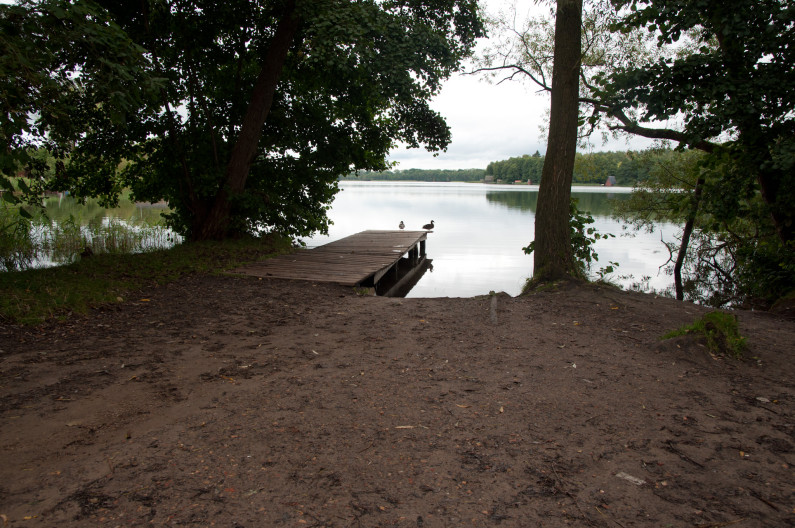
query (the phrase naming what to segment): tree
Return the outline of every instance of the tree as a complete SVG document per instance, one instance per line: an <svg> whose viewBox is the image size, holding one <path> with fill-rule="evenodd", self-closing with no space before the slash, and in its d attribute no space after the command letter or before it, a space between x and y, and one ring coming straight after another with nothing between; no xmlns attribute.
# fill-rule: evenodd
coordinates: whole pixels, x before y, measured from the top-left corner
<svg viewBox="0 0 795 528"><path fill-rule="evenodd" d="M38 2L27 0L15 5L0 5L0 89L0 188L6 201L16 203L26 200L35 204L52 174L63 178L65 151L79 134L73 117L79 106L93 105L101 108L109 122L118 123L124 120L124 115L140 107L157 88L157 81L146 74L148 63L142 48L134 44L97 4L89 1L50 0ZM34 154L38 147L47 147L60 158L60 163L50 163ZM20 173L27 177L17 181L18 190L22 192L22 200L15 196L12 181Z"/></svg>
<svg viewBox="0 0 795 528"><path fill-rule="evenodd" d="M588 3L588 9L583 11L583 2L557 2L554 32L547 18L531 19L522 27L516 28L514 15L497 20L496 28L501 39L481 56L477 72L487 72L493 75L505 74L500 82L517 78L526 78L551 95L549 138L539 192L539 210L536 215L535 240L527 249L534 252L534 280L542 281L580 274L571 245L571 219L570 192L579 128L583 137L594 130L591 120L580 119L580 110L594 90L590 81L600 71L650 53L645 41L638 33L610 40L606 28L616 18L606 0ZM561 15L568 12L570 20L561 21Z"/></svg>
<svg viewBox="0 0 795 528"><path fill-rule="evenodd" d="M795 7L789 2L766 0L755 2L702 0L695 2L671 1L638 2L627 0L614 2L617 8L629 8L629 12L617 28L627 32L641 28L657 34L660 46L676 43L683 47L679 53L632 67L622 67L598 80L596 93L607 115L620 119L616 129L670 139L707 152L682 215L684 227L674 269L678 298L689 297L713 303L768 305L795 287L795 214L791 206L795 193L795 87L795 51L790 43L795 39ZM637 112L638 119L682 121L678 129L651 130L625 118L627 109ZM687 279L682 278L683 270L689 270Z"/></svg>
<svg viewBox="0 0 795 528"><path fill-rule="evenodd" d="M111 122L99 106L86 104L72 114L73 121L81 125L59 186L82 195L102 195L111 200L123 186L131 188L136 199L168 201L174 212L167 218L174 228L193 239L222 238L239 233L277 230L292 236L327 230L326 210L337 189L337 177L354 171L387 169L386 155L396 141L433 150L443 149L450 140L450 132L442 117L429 107L429 99L440 90L441 81L455 71L483 31L475 0L441 0L419 3L407 0L284 0L215 2L211 0L122 2L101 1L109 16L132 42L143 48L149 76L161 84L155 98L125 114L121 123ZM129 162L118 176L114 162L123 158ZM80 96L90 101L90 90Z"/></svg>
<svg viewBox="0 0 795 528"><path fill-rule="evenodd" d="M229 197L244 192L252 161L256 154L263 127L271 108L279 79L290 49L301 22L301 15L297 12L295 0L287 0L269 45L253 88L248 107L230 153L223 180L204 218L197 221L197 228L193 230L194 237L200 239L223 238L228 234L232 204Z"/></svg>
<svg viewBox="0 0 795 528"><path fill-rule="evenodd" d="M621 68L600 78L594 106L620 122L614 128L641 135L671 139L708 152L722 151L716 155L735 165L755 180L782 243L791 247L795 240L795 214L791 205L795 196L795 180L792 169L795 164L795 51L791 43L795 40L795 6L782 0L761 0L754 2L739 0L653 0L641 2L634 0L612 0L616 8L631 10L616 28L625 32L640 28L656 33L660 46L684 42L685 48L675 56L664 56L655 61ZM626 109L638 110L641 121L664 121L683 117L681 129L649 129L627 118Z"/></svg>
<svg viewBox="0 0 795 528"><path fill-rule="evenodd" d="M594 0L585 11L583 29L583 70L580 95L581 111L580 134L582 138L601 128L605 134L626 133L678 143L680 149L698 149L710 155L701 167L705 188L689 197L689 213L681 217L686 232L698 242L698 261L705 265L691 265L690 281L719 284L708 277L729 276L735 292L722 298L767 295L793 282L783 279L772 282L753 270L767 270L769 277L782 277L795 268L795 212L791 207L795 194L795 111L795 47L795 5L781 0L750 2L739 0L608 0ZM506 45L496 46L485 56L482 70L506 73L506 80L522 76L548 92L551 42L547 21L541 20L519 29L503 24ZM682 236L677 269L687 268L689 237ZM768 239L768 225L772 225L778 242ZM705 224L690 219L695 219L712 218ZM707 192L710 185L723 191ZM741 262L734 257L744 255Z"/></svg>
<svg viewBox="0 0 795 528"><path fill-rule="evenodd" d="M651 229L659 221L680 223L683 230L672 239L663 241L671 254L666 269L674 275L675 297L716 306L737 306L766 308L795 287L795 262L790 251L780 241L760 193L747 191L738 201L736 189L747 178L743 173L727 174L724 170L739 170L734 164L696 150L682 152L653 150L638 156L650 169L648 179L634 191L628 200L617 202L619 215L637 228ZM737 213L727 214L728 208L737 209Z"/></svg>
<svg viewBox="0 0 795 528"><path fill-rule="evenodd" d="M580 138L584 140L596 131L604 115L602 108L595 108L596 99L594 80L600 75L611 72L618 67L655 59L662 52L655 47L653 38L640 29L623 32L613 31L612 26L620 21L620 14L612 8L611 0L590 0L583 3L581 31L581 52L579 99L581 117L579 132ZM478 58L478 66L472 73L485 73L501 82L517 80L522 81L527 80L545 93L551 93L553 73L555 41L554 12L550 11L550 16L532 16L523 18L515 9L510 13L498 15L491 23L490 45Z"/></svg>
<svg viewBox="0 0 795 528"><path fill-rule="evenodd" d="M577 268L572 251L569 222L572 178L577 140L579 97L578 91L580 79L582 0L558 0L555 27L554 65L552 75L550 121L547 148L540 186L535 220L534 265L533 279L537 281L555 280L577 274Z"/></svg>

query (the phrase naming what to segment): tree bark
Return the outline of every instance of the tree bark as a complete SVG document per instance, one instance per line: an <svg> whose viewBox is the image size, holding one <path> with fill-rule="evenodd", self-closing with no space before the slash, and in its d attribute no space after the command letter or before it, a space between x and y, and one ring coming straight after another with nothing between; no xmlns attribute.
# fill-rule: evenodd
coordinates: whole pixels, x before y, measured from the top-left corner
<svg viewBox="0 0 795 528"><path fill-rule="evenodd" d="M681 272L687 252L689 246L689 242L694 228L696 218L701 201L702 191L705 181L703 176L699 176L697 180L692 198L691 207L686 220L674 268L675 294L677 300L684 300L684 291Z"/></svg>
<svg viewBox="0 0 795 528"><path fill-rule="evenodd" d="M795 220L791 211L791 204L782 204L779 196L780 180L784 177L781 175L774 175L773 171L759 170L757 178L760 185L761 193L764 200L770 209L770 214L780 240L785 247L795 245Z"/></svg>
<svg viewBox="0 0 795 528"><path fill-rule="evenodd" d="M581 36L582 0L557 0L550 121L547 150L540 184L535 222L534 266L533 280L543 282L576 275L577 269L572 250L569 224L571 187L577 140L579 97L579 78L581 59Z"/></svg>
<svg viewBox="0 0 795 528"><path fill-rule="evenodd" d="M192 230L193 240L225 239L229 234L230 216L232 206L230 198L244 190L252 162L256 154L263 127L272 105L279 78L291 46L300 24L300 19L297 15L295 0L288 0L256 82L240 131L225 172L225 176L207 215L197 220Z"/></svg>
<svg viewBox="0 0 795 528"><path fill-rule="evenodd" d="M748 172L754 175L759 185L762 198L768 207L770 216L780 240L785 247L792 246L795 235L795 221L793 217L791 204L782 202L779 191L783 180L787 175L782 171L771 168L773 164L770 154L770 143L772 138L765 132L760 114L753 110L755 106L744 89L754 82L756 61L753 57L747 58L743 48L743 43L737 39L726 38L722 25L718 24L715 34L720 49L725 61L726 78L730 80L726 95L739 107L750 109L738 120L739 142L744 150L743 154L745 167ZM712 16L717 20L725 20L733 15L725 9L732 9L728 5L719 4Z"/></svg>

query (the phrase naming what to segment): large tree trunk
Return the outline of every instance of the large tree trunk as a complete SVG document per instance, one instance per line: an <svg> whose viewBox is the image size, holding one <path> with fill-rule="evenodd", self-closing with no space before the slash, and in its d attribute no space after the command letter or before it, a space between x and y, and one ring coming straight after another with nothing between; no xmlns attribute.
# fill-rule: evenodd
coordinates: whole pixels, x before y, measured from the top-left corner
<svg viewBox="0 0 795 528"><path fill-rule="evenodd" d="M792 205L783 201L780 192L782 184L787 175L784 171L775 168L770 155L770 142L774 139L765 133L761 116L755 110L755 101L749 101L747 93L743 90L744 86L751 83L755 77L756 60L746 59L742 42L736 39L726 39L719 26L715 34L726 64L727 78L727 96L736 104L750 110L736 123L739 130L739 143L744 147L743 162L748 173L754 175L760 187L761 196L768 207L771 218L779 238L784 246L790 246L795 240L795 219L792 213ZM731 16L724 11L731 7L719 3L715 18L726 18Z"/></svg>
<svg viewBox="0 0 795 528"><path fill-rule="evenodd" d="M581 51L582 0L558 0L557 4L550 121L547 150L540 184L535 222L534 267L533 279L537 281L555 280L575 274L577 269L571 246L569 220L572 177L577 140Z"/></svg>
<svg viewBox="0 0 795 528"><path fill-rule="evenodd" d="M780 181L785 176L781 174L777 174L772 170L759 170L757 178L760 185L761 193L764 200L769 207L771 216L779 238L785 247L795 244L795 219L792 213L792 204L783 204L780 195L779 190L781 186Z"/></svg>
<svg viewBox="0 0 795 528"><path fill-rule="evenodd" d="M203 218L196 218L192 231L193 240L224 239L229 233L231 206L230 197L243 191L249 174L250 166L256 154L262 131L272 104L279 78L291 46L300 24L300 20L296 13L295 0L289 0L286 5L284 14L280 20L254 87L253 93L236 142L232 151L223 182L208 213Z"/></svg>
<svg viewBox="0 0 795 528"><path fill-rule="evenodd" d="M748 119L741 128L740 135L740 141L745 148L745 152L763 153L768 154L762 159L746 159L745 164L749 173L755 174L759 185L762 198L768 207L770 216L779 238L785 247L795 245L795 219L792 204L786 202L786 193L782 193L783 184L788 176L785 171L775 167L775 163L770 154L769 138L764 137L759 116L755 115Z"/></svg>

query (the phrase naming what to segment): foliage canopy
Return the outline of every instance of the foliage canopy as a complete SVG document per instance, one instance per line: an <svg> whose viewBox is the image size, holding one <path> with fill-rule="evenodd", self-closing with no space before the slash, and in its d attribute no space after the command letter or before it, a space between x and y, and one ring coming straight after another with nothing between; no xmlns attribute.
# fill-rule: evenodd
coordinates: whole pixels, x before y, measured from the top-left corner
<svg viewBox="0 0 795 528"><path fill-rule="evenodd" d="M684 264L689 268L691 290L697 298L707 294L715 305L761 300L768 303L795 286L795 136L795 5L786 0L595 0L584 7L582 45L582 72L580 86L580 138L586 137L600 128L606 133L625 133L678 143L679 149L697 149L707 153L684 178L672 164L679 182L658 180L654 202L637 207L671 207L666 216L684 223L677 266ZM504 39L483 55L480 69L507 78L524 77L548 92L550 88L552 37L549 20L532 20L518 27L509 16L497 24ZM692 234L693 248L688 249Z"/></svg>
<svg viewBox="0 0 795 528"><path fill-rule="evenodd" d="M795 6L790 2L771 0L748 2L737 0L656 0L641 2L634 0L612 0L616 8L630 11L615 28L624 32L642 28L655 33L661 46L681 42L686 36L685 48L673 56L664 56L655 61L619 68L597 80L601 87L597 92L608 107L608 114L620 115L625 108L640 109L639 119L649 121L682 120L677 141L715 154L714 162L718 165L732 164L733 168L716 169L728 176L740 177L726 182L734 191L735 202L758 188L783 244L795 243L795 214L791 205L795 199L795 55Z"/></svg>
<svg viewBox="0 0 795 528"><path fill-rule="evenodd" d="M597 93L612 115L621 115L625 108L636 109L640 120L680 122L679 130L662 132L684 145L703 150L708 154L684 174L687 181L675 186L691 192L668 198L671 213L686 224L676 263L688 269L689 278L680 288L712 304L769 304L795 287L795 173L795 48L795 8L790 1L764 0L757 2L702 0L688 2L667 0L612 0L615 7L626 11L626 16L613 28L625 32L644 29L656 36L659 46L681 45L677 53L662 56L653 61L618 68L597 80ZM673 191L670 181L662 185ZM632 123L624 129L633 131Z"/></svg>
<svg viewBox="0 0 795 528"><path fill-rule="evenodd" d="M53 173L62 178L64 174L64 160L68 158L68 151L87 129L101 127L102 121L95 120L103 113L103 121L119 124L124 121L124 116L146 103L145 99L158 82L146 72L147 62L143 48L133 43L99 6L91 2L58 0L40 1L25 0L16 5L0 5L0 64L0 188L6 201L16 203L15 191L21 191L23 199L34 200L42 193ZM34 154L38 146L45 146L59 158L60 163ZM22 171L31 178L19 180L15 188L10 179Z"/></svg>
<svg viewBox="0 0 795 528"><path fill-rule="evenodd" d="M37 45L18 18L47 27L63 16L75 18L76 33L100 24L108 47L99 55L63 51L98 44L94 34L53 33L37 64L30 68L42 84L53 83L60 73L77 83L59 82L53 88L55 102L49 107L36 89L23 94L5 110L2 123L21 123L4 135L13 157L2 166L6 177L27 159L18 155L21 142L45 141L65 163L54 179L41 185L72 191L81 196L100 196L112 204L123 187L131 188L136 200L166 200L174 210L168 220L178 231L192 238L220 238L242 232L277 231L291 235L304 235L327 228L326 210L336 191L336 178L353 171L387 169L386 155L396 141L433 150L443 149L450 142L450 131L442 117L429 107L429 100L470 51L483 30L475 0L436 0L419 3L408 0L265 0L261 1L155 0L140 2L44 0L0 7L0 22L17 30L9 37L20 50L19 61L26 61ZM219 231L205 229L219 201L225 202L226 218ZM69 126L54 134L57 115L69 114ZM2 67L3 84L14 84L13 65ZM102 83L105 69L117 79L112 85ZM37 115L34 127L23 128L30 115ZM241 143L247 143L253 155L238 152Z"/></svg>

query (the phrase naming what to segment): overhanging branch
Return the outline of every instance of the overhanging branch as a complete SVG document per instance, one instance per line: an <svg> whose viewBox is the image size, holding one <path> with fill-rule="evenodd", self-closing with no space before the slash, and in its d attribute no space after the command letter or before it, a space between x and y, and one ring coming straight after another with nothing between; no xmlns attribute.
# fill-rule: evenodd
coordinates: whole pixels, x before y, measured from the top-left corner
<svg viewBox="0 0 795 528"><path fill-rule="evenodd" d="M510 64L512 65L506 65L490 67L481 67L465 73L469 75L485 72L504 70L514 70L512 74L508 76L500 82L511 79L517 74L522 73L528 77L544 91L550 91L551 87L541 80L538 79L533 73L518 65Z"/></svg>
<svg viewBox="0 0 795 528"><path fill-rule="evenodd" d="M602 102L598 100L587 98L581 98L580 102L592 105L594 109L618 120L622 124L609 126L609 130L618 130L650 139L664 139L678 142L708 153L711 153L721 145L708 141L699 139L695 140L683 132L671 129L661 128L662 129L645 127L640 125L635 121L629 118L622 109L607 106Z"/></svg>
<svg viewBox="0 0 795 528"><path fill-rule="evenodd" d="M671 140L708 153L712 152L721 145L706 140L695 139L683 132L672 129L662 128L652 128L643 126L627 116L623 109L613 107L596 98L580 97L579 102L591 105L594 110L593 115L602 114L617 119L622 124L607 126L610 130L623 132L651 139ZM498 84L507 80L511 80L520 73L525 75L544 91L551 91L551 87L545 83L545 79L540 79L532 72L517 64L505 64L500 66L482 67L464 73L470 75L485 72L492 72L502 70L512 70L511 74L500 80ZM587 88L592 88L586 81L585 77L581 75L581 81ZM588 135L595 129L595 124L591 125Z"/></svg>

